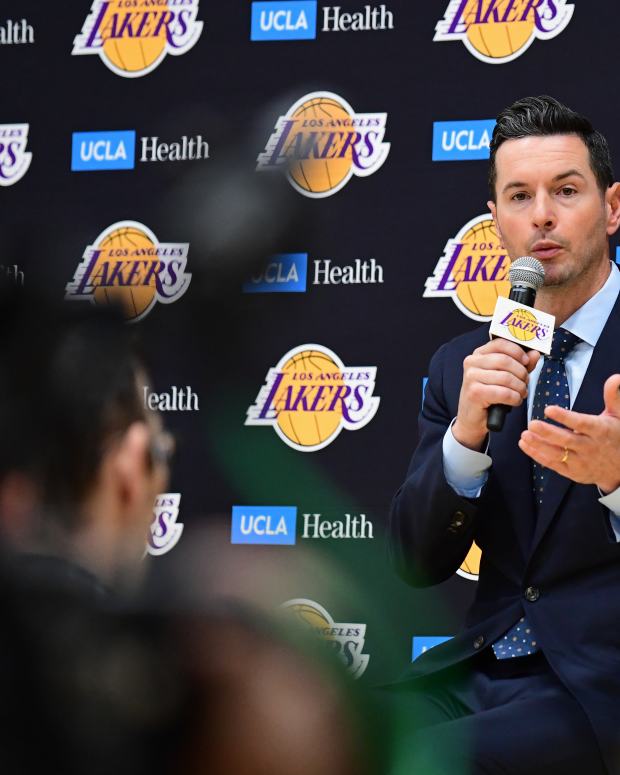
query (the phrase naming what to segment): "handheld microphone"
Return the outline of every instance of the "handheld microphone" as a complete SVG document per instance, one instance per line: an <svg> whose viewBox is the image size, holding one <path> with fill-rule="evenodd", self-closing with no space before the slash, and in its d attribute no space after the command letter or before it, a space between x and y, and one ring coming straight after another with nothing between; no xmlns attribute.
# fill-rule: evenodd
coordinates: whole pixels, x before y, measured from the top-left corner
<svg viewBox="0 0 620 775"><path fill-rule="evenodd" d="M530 307L534 306L537 290L541 288L544 282L545 271L541 262L533 257L525 256L516 259L511 265L509 272L509 278L511 285L509 299ZM511 407L506 405L497 404L489 406L487 418L487 427L489 431L497 432L503 429L505 418Z"/></svg>

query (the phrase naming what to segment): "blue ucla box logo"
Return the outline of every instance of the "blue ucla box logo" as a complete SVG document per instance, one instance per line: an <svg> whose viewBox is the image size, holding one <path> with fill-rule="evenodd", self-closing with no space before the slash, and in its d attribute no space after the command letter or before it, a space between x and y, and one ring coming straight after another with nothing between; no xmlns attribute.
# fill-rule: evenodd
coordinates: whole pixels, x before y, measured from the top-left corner
<svg viewBox="0 0 620 775"><path fill-rule="evenodd" d="M488 120L452 121L434 122L433 133L432 161L466 160L488 159L490 154L489 149L490 142L495 123L494 119Z"/></svg>
<svg viewBox="0 0 620 775"><path fill-rule="evenodd" d="M288 506L233 506L232 515L231 544L263 544L292 545L296 543L296 530L297 508Z"/></svg>
<svg viewBox="0 0 620 775"><path fill-rule="evenodd" d="M136 131L77 132L72 134L72 171L112 170L123 169L133 169L135 165L135 151Z"/></svg>
<svg viewBox="0 0 620 775"><path fill-rule="evenodd" d="M412 640L412 661L414 661L422 654L430 649L451 639L452 636L414 636Z"/></svg>
<svg viewBox="0 0 620 775"><path fill-rule="evenodd" d="M268 2L252 2L251 41L312 39L316 38L316 28L317 0L275 0Z"/></svg>
<svg viewBox="0 0 620 775"><path fill-rule="evenodd" d="M296 292L306 292L307 265L308 255L304 253L296 253L294 254L279 254L272 256L264 269L257 275L244 284L242 288L244 293Z"/></svg>

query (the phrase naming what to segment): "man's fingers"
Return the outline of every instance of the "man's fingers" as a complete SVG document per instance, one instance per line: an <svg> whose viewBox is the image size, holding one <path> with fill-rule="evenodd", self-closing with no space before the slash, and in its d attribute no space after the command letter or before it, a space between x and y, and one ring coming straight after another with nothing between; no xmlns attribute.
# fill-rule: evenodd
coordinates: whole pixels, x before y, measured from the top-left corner
<svg viewBox="0 0 620 775"><path fill-rule="evenodd" d="M604 386L604 394L605 414L612 415L620 418L620 374L614 374L607 379Z"/></svg>
<svg viewBox="0 0 620 775"><path fill-rule="evenodd" d="M579 434L567 429L558 427L542 420L532 420L528 426L528 430L545 442L559 447L563 449L568 448L574 450L582 449L588 438L585 434Z"/></svg>
<svg viewBox="0 0 620 775"><path fill-rule="evenodd" d="M495 338L475 350L474 354L504 353L525 366L530 362L528 356L522 348L513 342L500 338Z"/></svg>
<svg viewBox="0 0 620 775"><path fill-rule="evenodd" d="M527 352L528 359L527 370L529 374L535 367L540 359L541 355L540 351L533 350Z"/></svg>
<svg viewBox="0 0 620 775"><path fill-rule="evenodd" d="M527 384L513 374L505 371L499 371L483 369L472 369L470 375L472 382L479 382L485 385L495 385L501 387L506 387L518 393L524 398L527 393Z"/></svg>
<svg viewBox="0 0 620 775"><path fill-rule="evenodd" d="M463 366L467 369L476 369L509 372L519 379L524 382L528 382L528 372L526 366L512 357L504 353L489 353L485 354L475 353L466 358Z"/></svg>
<svg viewBox="0 0 620 775"><path fill-rule="evenodd" d="M530 431L527 430L523 432L518 444L522 451L544 467L549 468L560 473L565 473L565 464L561 462L564 452L564 448L553 444L549 444Z"/></svg>
<svg viewBox="0 0 620 775"><path fill-rule="evenodd" d="M590 435L595 432L598 422L598 416L574 412L555 405L550 405L545 408L545 416L579 433Z"/></svg>

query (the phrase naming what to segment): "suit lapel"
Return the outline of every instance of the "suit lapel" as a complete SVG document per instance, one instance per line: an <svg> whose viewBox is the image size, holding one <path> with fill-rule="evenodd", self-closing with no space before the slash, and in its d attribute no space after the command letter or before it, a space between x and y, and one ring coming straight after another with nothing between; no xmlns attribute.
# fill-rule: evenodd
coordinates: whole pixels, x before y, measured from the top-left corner
<svg viewBox="0 0 620 775"><path fill-rule="evenodd" d="M520 407L515 408L507 415L504 428L499 434L492 436L488 454L493 458L493 469L506 496L506 501L510 504L512 513L519 516L514 524L517 541L521 550L524 560L528 558L534 527L534 517L532 487L531 464L530 458L520 451L518 441L527 423L527 403L525 400Z"/></svg>
<svg viewBox="0 0 620 775"><path fill-rule="evenodd" d="M580 389L573 405L573 411L588 414L600 414L604 408L603 395L603 385L606 379L614 373L620 372L620 349L618 340L620 335L620 295L605 325L593 353ZM550 470L548 482L545 487L545 499L539 512L531 549L533 553L552 521L564 497L573 484L571 480Z"/></svg>

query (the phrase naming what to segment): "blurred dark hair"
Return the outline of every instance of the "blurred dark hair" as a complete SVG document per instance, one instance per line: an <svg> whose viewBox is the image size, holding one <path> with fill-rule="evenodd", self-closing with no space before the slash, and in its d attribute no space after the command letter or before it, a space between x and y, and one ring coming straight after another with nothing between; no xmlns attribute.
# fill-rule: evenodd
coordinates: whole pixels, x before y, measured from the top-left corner
<svg viewBox="0 0 620 775"><path fill-rule="evenodd" d="M495 189L497 176L496 161L497 150L507 140L535 136L543 136L565 134L575 134L581 137L589 152L590 165L595 176L600 190L604 193L614 181L614 176L609 148L605 137L593 127L589 120L550 96L543 95L538 97L526 97L516 101L510 106L501 111L497 118L490 145L490 161L488 177L489 190L492 201L496 201L496 193Z"/></svg>
<svg viewBox="0 0 620 775"><path fill-rule="evenodd" d="M126 430L132 422L144 419L145 413L140 398L137 379L139 364L128 330L118 310L71 303L58 304L18 287L1 287L0 292L0 464L0 480L13 470L29 475L40 490L43 502L63 519L74 519L78 507L94 482L106 443Z"/></svg>

